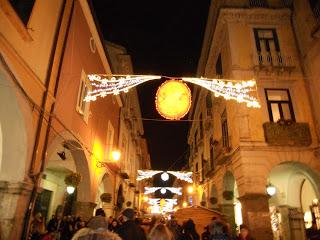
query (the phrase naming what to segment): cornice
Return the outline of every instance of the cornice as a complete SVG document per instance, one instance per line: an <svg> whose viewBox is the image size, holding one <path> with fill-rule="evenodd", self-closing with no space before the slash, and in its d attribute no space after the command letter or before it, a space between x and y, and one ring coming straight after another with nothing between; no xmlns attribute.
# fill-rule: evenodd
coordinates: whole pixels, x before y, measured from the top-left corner
<svg viewBox="0 0 320 240"><path fill-rule="evenodd" d="M239 22L255 24L279 24L283 25L286 24L290 24L291 10L286 8L281 9L249 8L222 8L219 15L218 24L222 21L225 22Z"/></svg>

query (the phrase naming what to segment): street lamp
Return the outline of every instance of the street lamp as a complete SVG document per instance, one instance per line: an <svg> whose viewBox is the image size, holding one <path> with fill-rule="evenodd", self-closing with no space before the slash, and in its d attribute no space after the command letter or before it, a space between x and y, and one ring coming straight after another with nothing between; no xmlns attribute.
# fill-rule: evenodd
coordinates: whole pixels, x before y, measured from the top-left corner
<svg viewBox="0 0 320 240"><path fill-rule="evenodd" d="M266 187L267 194L272 197L273 196L276 194L276 187L270 183L268 183Z"/></svg>
<svg viewBox="0 0 320 240"><path fill-rule="evenodd" d="M121 152L118 150L113 150L110 154L110 160L108 161L97 161L96 165L98 169L99 168L104 167L108 167L108 163L109 164L115 163L119 161L121 157Z"/></svg>
<svg viewBox="0 0 320 240"><path fill-rule="evenodd" d="M188 186L187 191L190 195L191 194L193 193L193 186Z"/></svg>
<svg viewBox="0 0 320 240"><path fill-rule="evenodd" d="M67 193L71 195L72 194L74 193L75 189L75 187L73 186L67 186L67 190L66 188Z"/></svg>

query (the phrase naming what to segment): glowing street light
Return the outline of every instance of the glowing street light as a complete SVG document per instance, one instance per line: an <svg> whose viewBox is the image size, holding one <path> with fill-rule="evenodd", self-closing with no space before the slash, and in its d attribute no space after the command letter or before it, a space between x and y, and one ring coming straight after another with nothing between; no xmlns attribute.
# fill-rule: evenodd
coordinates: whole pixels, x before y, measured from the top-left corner
<svg viewBox="0 0 320 240"><path fill-rule="evenodd" d="M267 194L270 196L274 196L276 193L276 187L270 183L268 183L268 185L266 187Z"/></svg>
<svg viewBox="0 0 320 240"><path fill-rule="evenodd" d="M148 202L149 198L148 196L144 196L143 199L143 201Z"/></svg>
<svg viewBox="0 0 320 240"><path fill-rule="evenodd" d="M182 205L184 208L188 206L187 202L184 201Z"/></svg>
<svg viewBox="0 0 320 240"><path fill-rule="evenodd" d="M194 189L193 188L192 186L188 186L187 191L189 194L192 194Z"/></svg>
<svg viewBox="0 0 320 240"><path fill-rule="evenodd" d="M116 162L120 160L121 155L120 151L116 150L115 150L111 152L111 156L113 161Z"/></svg>
<svg viewBox="0 0 320 240"><path fill-rule="evenodd" d="M67 186L67 190L66 188L68 194L73 194L75 190L75 187L73 186Z"/></svg>

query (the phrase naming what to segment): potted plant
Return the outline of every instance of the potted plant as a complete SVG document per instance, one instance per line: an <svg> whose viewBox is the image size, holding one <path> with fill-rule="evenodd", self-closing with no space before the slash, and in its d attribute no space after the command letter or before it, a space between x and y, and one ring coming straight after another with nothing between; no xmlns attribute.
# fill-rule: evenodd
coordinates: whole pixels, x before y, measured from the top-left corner
<svg viewBox="0 0 320 240"><path fill-rule="evenodd" d="M210 199L209 199L211 204L213 205L217 204L218 200L216 197L210 197Z"/></svg>
<svg viewBox="0 0 320 240"><path fill-rule="evenodd" d="M78 186L82 179L82 178L81 174L74 172L73 172L69 174L65 176L65 177L64 181L67 186L71 186L76 187Z"/></svg>
<svg viewBox="0 0 320 240"><path fill-rule="evenodd" d="M126 204L127 207L129 207L133 204L132 203L131 201L127 201Z"/></svg>
<svg viewBox="0 0 320 240"><path fill-rule="evenodd" d="M224 191L223 194L223 198L226 200L232 200L234 196L233 191Z"/></svg>

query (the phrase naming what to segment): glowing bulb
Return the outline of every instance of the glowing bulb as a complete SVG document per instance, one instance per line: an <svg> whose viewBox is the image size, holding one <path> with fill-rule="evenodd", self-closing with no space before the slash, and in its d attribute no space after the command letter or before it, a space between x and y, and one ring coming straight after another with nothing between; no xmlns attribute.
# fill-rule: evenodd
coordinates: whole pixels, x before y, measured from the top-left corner
<svg viewBox="0 0 320 240"><path fill-rule="evenodd" d="M120 151L115 151L117 150L113 151L112 150L111 156L112 154L112 160L116 162L119 161L120 157L121 157L121 155Z"/></svg>
<svg viewBox="0 0 320 240"><path fill-rule="evenodd" d="M161 179L164 181L168 181L169 180L169 176L167 172L165 172L161 174Z"/></svg>
<svg viewBox="0 0 320 240"><path fill-rule="evenodd" d="M75 190L75 187L71 186L67 186L67 193L69 194L73 194Z"/></svg>
<svg viewBox="0 0 320 240"><path fill-rule="evenodd" d="M187 192L190 194L194 193L193 192L193 188L194 187L190 186L187 188Z"/></svg>
<svg viewBox="0 0 320 240"><path fill-rule="evenodd" d="M165 194L166 193L166 189L165 188L161 188L161 191L160 189L161 194Z"/></svg>
<svg viewBox="0 0 320 240"><path fill-rule="evenodd" d="M185 206L186 208L188 204L186 203L188 202L183 202L182 206L185 208Z"/></svg>
<svg viewBox="0 0 320 240"><path fill-rule="evenodd" d="M144 196L143 199L143 201L148 202L149 198L148 196Z"/></svg>
<svg viewBox="0 0 320 240"><path fill-rule="evenodd" d="M266 190L269 196L272 196L276 194L276 187L269 183L267 186Z"/></svg>

